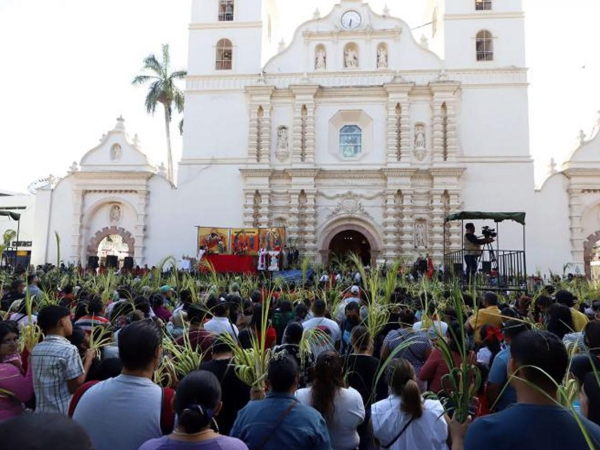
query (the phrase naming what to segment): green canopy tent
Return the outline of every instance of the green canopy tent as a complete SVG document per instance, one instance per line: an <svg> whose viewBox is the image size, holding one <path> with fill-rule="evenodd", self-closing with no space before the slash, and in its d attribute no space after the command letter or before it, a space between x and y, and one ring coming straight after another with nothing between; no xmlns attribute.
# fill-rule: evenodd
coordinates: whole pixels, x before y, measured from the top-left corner
<svg viewBox="0 0 600 450"><path fill-rule="evenodd" d="M464 221L476 221L480 220L484 221L488 220L496 222L496 233L498 237L496 240L496 247L494 259L502 252L512 255L517 255L519 260L517 264L519 273L521 271L526 279L526 256L525 252L526 244L526 213L522 212L491 212L469 211L457 212L446 217L445 223L456 221L462 221L464 231ZM523 249L514 251L512 250L508 251L500 250L499 239L499 224L505 221L512 221L522 225L523 231ZM444 249L445 261L448 256L447 247L446 233L444 233ZM462 245L463 249L460 257L461 265L464 258L464 233L462 236ZM491 246L489 251L493 254ZM496 266L499 265L496 258Z"/></svg>
<svg viewBox="0 0 600 450"><path fill-rule="evenodd" d="M450 215L446 218L446 222L462 220L492 220L497 223L499 223L508 220L517 222L524 226L525 224L526 213L522 212L498 212L494 213L480 212L468 212L464 211Z"/></svg>
<svg viewBox="0 0 600 450"><path fill-rule="evenodd" d="M20 233L20 222L21 214L9 211L1 210L0 211L0 217L8 217L13 220L18 222L17 223L17 235L16 242L17 246L15 248L15 264L16 264L18 248Z"/></svg>

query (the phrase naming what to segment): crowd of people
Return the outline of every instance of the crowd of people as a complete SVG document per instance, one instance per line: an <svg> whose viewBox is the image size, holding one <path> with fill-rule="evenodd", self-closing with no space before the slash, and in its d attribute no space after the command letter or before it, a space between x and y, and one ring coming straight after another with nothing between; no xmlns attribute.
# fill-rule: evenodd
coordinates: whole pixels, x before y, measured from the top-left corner
<svg viewBox="0 0 600 450"><path fill-rule="evenodd" d="M349 285L334 287L332 282L302 290L302 299L291 295L294 288L271 287L268 280L256 279L255 289L243 294L238 281L231 278L222 293L208 285L196 291L164 285L135 291L125 282L108 295L68 283L62 286L55 302L42 302L43 291L39 275L13 279L1 298L0 345L0 448L130 450L200 449L205 450L335 449L344 450L579 449L600 448L600 300L576 297L572 292L546 287L532 298L523 295L513 299L490 292L474 296L466 292L453 301L451 291L432 295L398 285L388 303L389 321L373 336L369 304L372 300L358 276L352 276ZM259 383L247 385L236 367L236 346L249 350L257 342L268 351L268 366ZM168 384L158 370L165 361L177 357L164 346L165 338L198 354L200 363L187 373L170 373ZM462 389L472 393L467 420L459 420L456 391ZM22 347L23 334L37 326L44 334L33 348ZM469 375L456 381L455 371L466 365ZM332 304L328 290L342 297Z"/></svg>

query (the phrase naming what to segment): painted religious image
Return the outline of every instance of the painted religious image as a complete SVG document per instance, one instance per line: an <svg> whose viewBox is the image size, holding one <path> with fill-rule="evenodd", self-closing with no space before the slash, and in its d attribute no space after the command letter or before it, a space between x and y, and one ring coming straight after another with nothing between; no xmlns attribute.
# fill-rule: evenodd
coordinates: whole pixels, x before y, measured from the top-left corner
<svg viewBox="0 0 600 450"><path fill-rule="evenodd" d="M229 253L230 229L226 228L217 228L199 227L199 248L205 248L206 254L225 254Z"/></svg>
<svg viewBox="0 0 600 450"><path fill-rule="evenodd" d="M258 229L239 229L235 228L231 230L232 253L235 255L246 255L257 256L260 248L260 237Z"/></svg>
<svg viewBox="0 0 600 450"><path fill-rule="evenodd" d="M263 249L263 248L268 252L275 251L273 252L278 252L282 251L285 244L285 228L272 228L268 229L260 229L260 248Z"/></svg>

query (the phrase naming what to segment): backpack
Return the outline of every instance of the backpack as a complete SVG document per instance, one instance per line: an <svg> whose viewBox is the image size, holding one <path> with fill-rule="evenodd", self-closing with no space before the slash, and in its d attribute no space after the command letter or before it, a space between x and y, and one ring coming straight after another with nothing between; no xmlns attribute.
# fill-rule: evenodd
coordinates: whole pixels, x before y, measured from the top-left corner
<svg viewBox="0 0 600 450"><path fill-rule="evenodd" d="M175 394L175 390L168 388L162 388L161 412L160 417L160 424L162 435L168 435L174 430L174 420L173 401ZM92 387L101 381L89 381L91 382L84 383L76 392L73 396L69 406L68 415L71 419L72 418L79 402L85 393Z"/></svg>

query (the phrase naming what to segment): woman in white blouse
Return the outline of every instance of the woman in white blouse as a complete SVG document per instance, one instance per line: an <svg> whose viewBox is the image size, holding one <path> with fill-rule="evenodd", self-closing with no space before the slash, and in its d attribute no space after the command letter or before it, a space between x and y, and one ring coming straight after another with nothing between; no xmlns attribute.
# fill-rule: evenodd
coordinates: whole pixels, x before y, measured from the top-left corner
<svg viewBox="0 0 600 450"><path fill-rule="evenodd" d="M327 424L333 450L354 450L359 446L360 440L357 430L358 426L362 423L365 417L365 411L362 398L358 391L352 388L346 388L343 378L343 361L336 352L327 351L319 355L315 367L314 381L311 387L298 390L295 397L303 404L311 406L321 413Z"/></svg>
<svg viewBox="0 0 600 450"><path fill-rule="evenodd" d="M420 390L415 379L415 371L411 364L403 359L398 359L391 368L392 372L389 378L389 386L392 393L388 398L372 405L371 410L371 420L374 435L383 449L400 450L408 449L431 450L447 450L448 429L447 418L442 404L436 400L427 400L423 401Z"/></svg>

